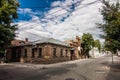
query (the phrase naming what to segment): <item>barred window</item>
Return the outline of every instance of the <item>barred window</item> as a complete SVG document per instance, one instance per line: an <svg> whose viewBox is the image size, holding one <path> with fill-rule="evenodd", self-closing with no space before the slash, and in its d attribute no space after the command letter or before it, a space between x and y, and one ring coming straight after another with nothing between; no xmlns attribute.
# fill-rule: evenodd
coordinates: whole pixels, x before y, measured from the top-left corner
<svg viewBox="0 0 120 80"><path fill-rule="evenodd" d="M55 58L56 54L56 48L53 48L53 55Z"/></svg>
<svg viewBox="0 0 120 80"><path fill-rule="evenodd" d="M60 55L62 58L63 54L63 49L61 49L60 51Z"/></svg>
<svg viewBox="0 0 120 80"><path fill-rule="evenodd" d="M42 57L42 48L39 48L39 52L38 57Z"/></svg>
<svg viewBox="0 0 120 80"><path fill-rule="evenodd" d="M25 49L24 53L24 57L27 57L27 49Z"/></svg>

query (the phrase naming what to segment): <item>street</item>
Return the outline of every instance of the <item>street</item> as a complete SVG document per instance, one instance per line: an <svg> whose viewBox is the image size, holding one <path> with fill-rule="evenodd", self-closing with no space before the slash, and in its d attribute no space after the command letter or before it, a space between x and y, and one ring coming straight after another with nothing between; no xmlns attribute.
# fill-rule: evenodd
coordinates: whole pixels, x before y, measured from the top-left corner
<svg viewBox="0 0 120 80"><path fill-rule="evenodd" d="M114 64L112 64L111 60L111 56L106 56L102 57L94 59L90 59L78 60L70 62L66 62L61 64L61 63L54 65L54 64L50 66L46 65L42 68L36 67L26 67L10 65L4 64L6 65L0 65L0 80L119 80L120 78L120 57L115 57L114 60Z"/></svg>

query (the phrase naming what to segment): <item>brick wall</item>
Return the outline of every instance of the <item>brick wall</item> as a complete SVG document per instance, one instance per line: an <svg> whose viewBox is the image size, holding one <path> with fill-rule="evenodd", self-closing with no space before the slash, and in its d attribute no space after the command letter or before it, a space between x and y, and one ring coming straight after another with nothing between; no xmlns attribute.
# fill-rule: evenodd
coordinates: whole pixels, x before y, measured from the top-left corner
<svg viewBox="0 0 120 80"><path fill-rule="evenodd" d="M36 60L37 62L35 63L40 62L42 62L39 60L45 60L46 58L46 62L48 60L52 60L50 61L55 62L57 61L53 61L57 59L58 63L60 60L61 62L63 58L63 62L65 59L65 61L70 59L70 48L63 46L52 44L39 44L37 45L35 46L37 47L29 46L24 46L21 51L22 52L21 55L22 59L23 57L22 61L22 63L24 59L24 62L34 62L34 64ZM41 57L39 57L39 48L43 49L42 50L41 53L42 53ZM53 48L57 49L56 50L56 56L53 55ZM36 49L34 53L34 57L32 57L32 53L33 55L32 50L34 47ZM27 51L27 56L25 56L25 48ZM62 54L63 54L61 57L61 48L62 50ZM67 51L67 57L66 54L66 49Z"/></svg>

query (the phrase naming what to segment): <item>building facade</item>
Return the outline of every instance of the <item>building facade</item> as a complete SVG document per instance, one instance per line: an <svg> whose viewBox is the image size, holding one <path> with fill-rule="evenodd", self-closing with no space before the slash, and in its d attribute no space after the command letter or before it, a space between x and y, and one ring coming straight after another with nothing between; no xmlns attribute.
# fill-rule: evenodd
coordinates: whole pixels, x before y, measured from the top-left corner
<svg viewBox="0 0 120 80"><path fill-rule="evenodd" d="M79 59L84 58L84 56L81 45L81 40L79 36L76 36L75 40L68 40L67 43L68 43L70 47L72 47L73 52L74 54L73 55L75 59Z"/></svg>
<svg viewBox="0 0 120 80"><path fill-rule="evenodd" d="M35 63L50 63L48 62L52 63L64 61L73 60L82 58L81 49L82 49L81 46L81 42L79 37L77 35L75 40L70 40L65 43L61 41L51 38L47 38L33 42L29 42L27 38L25 41L18 40L14 40L12 41L12 45L9 47L8 48L6 54L6 59L9 61L21 62L22 63L26 62Z"/></svg>
<svg viewBox="0 0 120 80"><path fill-rule="evenodd" d="M90 57L92 58L96 58L102 56L102 52L101 54L97 47L93 47L89 52Z"/></svg>
<svg viewBox="0 0 120 80"><path fill-rule="evenodd" d="M48 60L54 61L53 62L70 60L70 55L71 57L70 50L71 52L71 47L65 43L62 42L58 40L51 38L45 38L47 39L40 40L30 43L22 44L24 43L20 44L17 43L17 45L13 44L15 45L12 45L7 49L6 58L8 61L15 61L19 62L19 61L23 63L24 62L40 63L46 62Z"/></svg>

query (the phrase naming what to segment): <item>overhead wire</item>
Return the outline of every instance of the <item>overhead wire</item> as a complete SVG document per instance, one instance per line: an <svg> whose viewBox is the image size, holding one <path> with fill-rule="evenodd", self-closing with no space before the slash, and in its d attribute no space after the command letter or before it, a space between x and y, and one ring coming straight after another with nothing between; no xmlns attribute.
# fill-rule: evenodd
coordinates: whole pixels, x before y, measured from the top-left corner
<svg viewBox="0 0 120 80"><path fill-rule="evenodd" d="M98 1L98 0L95 1L90 3L85 4L85 6L84 7L89 4L92 4ZM57 17L61 15L65 14L67 13L63 13L63 14L58 15L51 18L51 19L55 17ZM33 26L39 25L40 24L37 24ZM56 10L55 14L57 12ZM35 34L36 36L38 35L36 34ZM31 34L30 31L29 33ZM79 5L78 4L78 6L79 6ZM62 10L63 10L63 9L62 8ZM53 13L52 12L52 14L53 14ZM35 21L36 21L36 20L35 19ZM22 29L22 31L23 31L23 30Z"/></svg>
<svg viewBox="0 0 120 80"><path fill-rule="evenodd" d="M99 1L100 1L102 0L97 0L95 1L94 1L90 3L84 4L85 5L84 6L77 8L77 10L87 6L95 3ZM53 19L60 16L61 15L63 15L67 13L67 12L53 17L52 18L48 18L52 20ZM58 10L52 13L51 13L47 15L51 15L55 13L63 10L63 9L59 10ZM29 33L34 35L39 36L39 35L26 31ZM26 23L21 25L20 26L26 25L24 24L28 24ZM38 20L33 20L32 22L39 20L37 19ZM39 25L40 24L37 24L33 26ZM82 4L77 5L79 6L80 5L84 5ZM33 27L32 29L34 29ZM24 31L23 29L22 31ZM33 24L32 23L32 25L33 25ZM29 26L30 26L30 25L29 24ZM40 35L40 37L41 37L41 36Z"/></svg>
<svg viewBox="0 0 120 80"><path fill-rule="evenodd" d="M102 0L97 0L89 3L83 4L79 4L81 5L85 5L79 8L78 9L82 8L83 7L85 7L91 4L95 3L99 1L100 1ZM56 11L48 14L45 16L48 16L58 12L64 10L62 9L66 9L61 6L56 6L61 8L63 8ZM55 16L54 17L58 17L58 16L66 14L68 12ZM42 18L47 20L49 19L52 19L53 17L52 18ZM25 24L29 25L26 23L23 24L18 26L23 26ZM36 20L32 20L32 22L35 21L39 20L37 19ZM74 4L77 4L79 2L81 1L79 1ZM45 22L41 20L40 20L41 22ZM68 5L66 6L70 6L72 5ZM40 7L36 7L34 8L38 8ZM85 0L83 0L83 1L84 1ZM78 6L79 6L79 5L78 4ZM56 7L55 6L55 8L56 8ZM29 23L29 22L28 21L28 23Z"/></svg>
<svg viewBox="0 0 120 80"><path fill-rule="evenodd" d="M56 11L55 12L50 13L46 15L47 16L57 13L57 12L62 11L63 9L60 9ZM78 5L79 6L79 5L86 5L91 3L86 3L86 4L80 4ZM52 19L52 18L43 18L43 19L47 19L48 20L48 19ZM81 2L81 1L78 1L75 3L74 4L77 4L78 2ZM38 19L37 20L32 20L32 23L33 21L37 21ZM60 15L54 16L54 17L60 16ZM18 26L23 26L24 24ZM67 6L71 6L71 5L67 5ZM96 0L96 1L99 1L99 0ZM82 0L83 2L84 0ZM63 15L62 13L61 15ZM59 6L62 7L62 6ZM27 23L24 23L27 24ZM42 21L40 20L40 21ZM92 2L91 2L92 3ZM67 13L67 12L66 13Z"/></svg>
<svg viewBox="0 0 120 80"><path fill-rule="evenodd" d="M35 36L39 38L40 37L44 37L39 35L38 35L34 33L27 31L23 31L26 32Z"/></svg>
<svg viewBox="0 0 120 80"><path fill-rule="evenodd" d="M52 18L43 18L48 20L54 20L54 18L59 17L60 16L61 17L61 15L63 15L66 14L68 12L63 13L56 16L53 16ZM97 1L91 2L91 3L84 4L84 6L78 8L79 9L89 5L88 4L90 5L91 4L98 2L99 0L96 0ZM57 12L62 11L63 9L55 11L56 11L50 14L46 15L48 16L48 15L51 15ZM29 22L28 23L24 23L25 24L19 25L19 26L24 26L25 25L26 26L26 25L29 25L30 26L29 24L28 24ZM33 23L34 21L38 21L38 19L35 20L32 20ZM30 25L33 25L34 26L34 24L36 24L36 22ZM75 4L77 4L77 2ZM38 24L38 25L40 25ZM81 5L81 4L80 4ZM79 6L79 5L78 5ZM35 26L36 26L36 25Z"/></svg>
<svg viewBox="0 0 120 80"><path fill-rule="evenodd" d="M64 9L60 9L58 10L57 10L53 12L46 15L47 16L51 15L55 13L63 10ZM55 8L57 7L61 7L59 6L55 6ZM36 7L34 8L38 8L40 7ZM37 20L33 20L31 21L35 21ZM66 5L69 6L71 5ZM19 25L22 26L24 25ZM45 19L45 18L44 17L44 19ZM48 18L47 17L47 19L48 19Z"/></svg>

